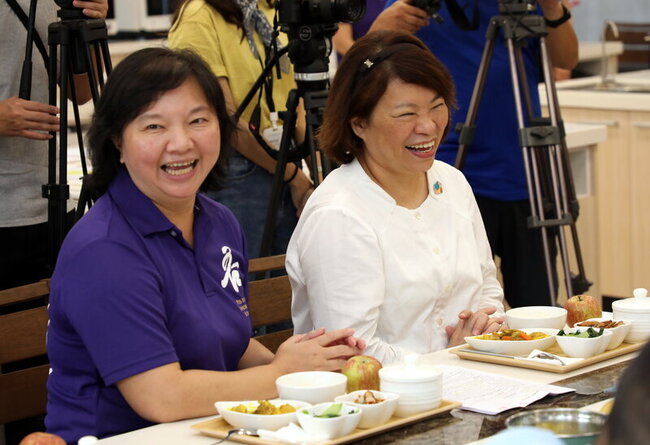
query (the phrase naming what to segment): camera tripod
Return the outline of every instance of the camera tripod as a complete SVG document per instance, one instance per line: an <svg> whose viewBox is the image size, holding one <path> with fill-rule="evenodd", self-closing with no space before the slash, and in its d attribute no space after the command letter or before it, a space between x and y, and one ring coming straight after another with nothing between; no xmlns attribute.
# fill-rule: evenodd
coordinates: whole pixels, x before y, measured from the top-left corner
<svg viewBox="0 0 650 445"><path fill-rule="evenodd" d="M270 149L263 141L259 142L276 161L276 165L259 254L260 258L270 255L273 233L275 227L283 190L285 185L283 180L286 164L293 161L298 169L303 159L309 158L311 176L314 186L318 186L321 180L332 170L331 162L324 156L319 156L317 145L314 138L316 130L320 127L328 93L329 70L326 56L315 58L308 63L300 64L301 56L310 58L309 51L304 51L304 41L290 39L289 44L273 55L235 113L235 119L239 118L259 89L264 87L265 80L276 65L281 57L288 53L294 65L295 77L297 88L290 90L286 103L286 111L279 113L283 120L283 131L278 151ZM299 145L294 145L295 130L298 117L298 107L302 98L306 116L304 141ZM322 42L323 48L330 46L323 38ZM318 31L314 35L319 36Z"/></svg>
<svg viewBox="0 0 650 445"><path fill-rule="evenodd" d="M104 20L79 18L82 11L75 9L59 9L58 14L60 21L50 24L48 28L49 64L49 104L57 105L57 67L60 67L59 75L60 83L59 95L60 123L57 148L57 134L52 132L53 137L49 140L48 161L48 183L42 186L42 196L48 200L48 215L49 247L51 266L55 264L57 255L68 229L66 203L70 195L67 180L67 144L68 96L72 100L76 134L79 148L82 170L85 179L87 172L84 144L80 129L80 118L77 103L77 94L73 75L87 73L93 103L97 102L99 96L98 85L103 88L104 84L104 71L108 74L112 70L107 41L107 30ZM75 216L75 222L82 216L86 208L92 205L83 183ZM94 62L91 53L91 46L94 53ZM60 62L57 56L60 49Z"/></svg>
<svg viewBox="0 0 650 445"><path fill-rule="evenodd" d="M575 221L578 215L578 206L556 91L546 46L546 25L542 16L528 14L526 2L505 7L500 4L500 15L491 18L481 59L465 122L458 125L460 143L455 166L461 170L468 146L472 141L476 117L497 35L502 30L508 53L510 72L517 116L519 141L522 152L531 212L528 222L529 229L540 229L541 233L551 306L557 302L557 287L554 260L551 256L551 243L555 242L553 232L557 234L567 293L567 297L586 292L592 283L586 278ZM521 48L527 38L539 38L543 77L549 113L549 118L536 117L533 112ZM577 275L572 275L569 268L569 256L564 226L570 227L576 262L579 270ZM522 97L526 107L526 116L523 109Z"/></svg>

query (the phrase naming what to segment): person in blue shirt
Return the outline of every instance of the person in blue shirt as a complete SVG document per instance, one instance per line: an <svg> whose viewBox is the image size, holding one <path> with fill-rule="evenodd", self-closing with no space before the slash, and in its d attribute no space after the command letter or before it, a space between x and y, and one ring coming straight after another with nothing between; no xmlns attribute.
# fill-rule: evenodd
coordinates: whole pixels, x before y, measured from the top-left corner
<svg viewBox="0 0 650 445"><path fill-rule="evenodd" d="M247 302L247 260L243 233L233 214L224 206L196 192L220 178L220 159L234 127L226 110L223 93L216 78L198 55L161 48L150 48L136 52L120 63L109 77L95 113L88 137L94 171L90 178L90 188L99 198L89 212L75 225L63 243L51 283L47 345L52 369L48 379L47 430L74 444L83 435L106 437L157 423L215 414L214 401L276 398L275 379L285 373L311 369L340 370L346 358L363 352L364 344L353 337L350 329L328 332L321 330L288 339L275 355L250 336L251 326Z"/></svg>
<svg viewBox="0 0 650 445"><path fill-rule="evenodd" d="M469 146L462 170L471 185L481 212L493 254L499 257L506 299L512 307L550 304L550 297L540 229L528 229L527 222L530 210L522 152L519 146L515 105L506 47L503 38L503 33L498 34L475 124L476 128L473 143ZM451 72L457 89L458 109L453 113L450 127L455 128L456 124L465 120L486 39L486 32L490 18L499 14L499 0L478 0L477 4L480 21L478 29L471 31L460 30L451 17L446 2L441 3L439 13L443 20L442 24L432 21L416 33ZM545 16L548 33L546 40L552 66L570 69L576 65L578 58L577 38L572 26L566 0L539 0L537 12ZM534 109L538 116L540 107L537 86L541 79L540 47L537 41L531 39L523 49L523 58ZM437 159L454 164L458 148L458 133L452 131L438 150ZM371 29L390 29L392 25L379 17ZM551 249L551 264L555 264L555 251ZM474 2L465 13L471 18ZM395 1L388 0L387 8Z"/></svg>

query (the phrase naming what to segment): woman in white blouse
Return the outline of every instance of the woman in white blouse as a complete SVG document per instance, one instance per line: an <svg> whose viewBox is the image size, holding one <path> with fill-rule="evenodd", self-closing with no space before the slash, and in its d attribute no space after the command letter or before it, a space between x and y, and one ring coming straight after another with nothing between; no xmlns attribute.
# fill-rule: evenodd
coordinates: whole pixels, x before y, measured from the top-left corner
<svg viewBox="0 0 650 445"><path fill-rule="evenodd" d="M297 334L317 328L354 327L357 335L368 342L366 352L384 363L400 360L407 353L426 353L461 343L464 336L499 330L503 321L503 292L496 278L496 271L480 214L469 184L458 170L434 158L437 147L445 136L454 99L453 82L447 70L416 37L400 32L374 32L357 41L339 67L329 98L318 140L323 151L342 166L331 173L316 190L305 207L287 251L287 269L293 288L293 321Z"/></svg>

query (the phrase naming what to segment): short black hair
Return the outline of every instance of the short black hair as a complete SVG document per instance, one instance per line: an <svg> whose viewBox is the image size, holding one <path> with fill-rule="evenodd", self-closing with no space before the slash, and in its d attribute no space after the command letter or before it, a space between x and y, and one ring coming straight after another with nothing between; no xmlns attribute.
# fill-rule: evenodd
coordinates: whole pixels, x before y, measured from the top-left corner
<svg viewBox="0 0 650 445"><path fill-rule="evenodd" d="M93 168L92 174L87 177L85 183L92 197L96 198L105 193L110 183L118 173L120 168L120 153L114 142L119 141L126 126L166 92L178 88L188 79L195 80L212 106L217 116L220 128L221 151L217 163L202 185L201 189L217 189L224 183L225 171L225 159L229 151L231 137L235 129L235 125L227 110L223 93L215 76L205 62L197 55L187 50L175 50L160 47L143 49L133 53L120 62L108 77L105 87L97 104L88 135L89 152Z"/></svg>

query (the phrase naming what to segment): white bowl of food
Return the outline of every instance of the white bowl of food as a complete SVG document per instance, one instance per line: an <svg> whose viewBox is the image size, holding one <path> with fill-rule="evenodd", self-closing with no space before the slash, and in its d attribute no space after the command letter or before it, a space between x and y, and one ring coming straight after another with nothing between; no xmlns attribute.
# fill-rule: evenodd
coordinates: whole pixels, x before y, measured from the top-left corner
<svg viewBox="0 0 650 445"><path fill-rule="evenodd" d="M587 358L604 352L608 346L613 336L611 331L604 329L594 330L590 327L584 328L573 327L575 328L568 328L560 332L556 337L557 343L565 354L571 357L580 358ZM589 337L589 330L597 331L598 336Z"/></svg>
<svg viewBox="0 0 650 445"><path fill-rule="evenodd" d="M344 402L361 408L361 419L357 427L365 429L382 425L390 419L396 410L400 396L394 393L376 391L372 390L358 390L345 395L342 395L335 398L336 402Z"/></svg>
<svg viewBox="0 0 650 445"><path fill-rule="evenodd" d="M307 433L322 436L328 439L334 439L348 434L355 430L361 419L361 409L354 405L343 402L331 402L319 404L314 406L299 410L297 414L297 418L300 425Z"/></svg>
<svg viewBox="0 0 650 445"><path fill-rule="evenodd" d="M615 320L611 318L599 317L601 318L592 318L582 322L577 323L574 327L581 328L591 327L597 329L603 328L612 333L612 337L606 349L609 350L616 348L625 340L631 329L633 323L629 321Z"/></svg>
<svg viewBox="0 0 650 445"><path fill-rule="evenodd" d="M276 387L280 398L284 399L301 400L313 404L333 401L336 396L345 394L347 383L347 377L340 373L324 371L309 371L286 374L276 379Z"/></svg>
<svg viewBox="0 0 650 445"><path fill-rule="evenodd" d="M405 357L405 362L385 366L379 370L380 384L380 391L394 393L400 396L394 415L398 417L407 417L413 414L433 409L439 406L442 400L442 383L443 373L439 368L429 365L418 364L418 354L410 354Z"/></svg>
<svg viewBox="0 0 650 445"><path fill-rule="evenodd" d="M278 399L269 401L265 400L261 401L223 401L215 403L216 409L226 422L236 428L259 429L276 430L288 425L293 422L295 423L297 418L296 413L299 409L307 408L311 406L309 403L295 400L284 400Z"/></svg>
<svg viewBox="0 0 650 445"><path fill-rule="evenodd" d="M512 329L543 328L561 329L566 325L567 310L561 307L547 306L527 306L510 309L505 313L507 326Z"/></svg>
<svg viewBox="0 0 650 445"><path fill-rule="evenodd" d="M492 333L469 337L465 337L465 341L473 348L482 351L515 356L524 356L536 349L543 350L548 348L555 343L555 336L558 331L557 329L541 328L528 328L524 329L505 329Z"/></svg>

